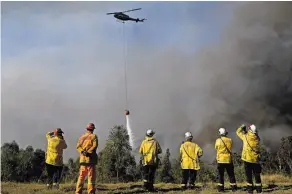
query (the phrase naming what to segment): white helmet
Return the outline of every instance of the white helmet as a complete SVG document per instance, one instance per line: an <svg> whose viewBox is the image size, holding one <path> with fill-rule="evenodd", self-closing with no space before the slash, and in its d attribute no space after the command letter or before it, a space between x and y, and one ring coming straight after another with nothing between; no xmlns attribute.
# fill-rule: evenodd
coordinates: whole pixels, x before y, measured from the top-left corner
<svg viewBox="0 0 292 194"><path fill-rule="evenodd" d="M219 134L222 135L226 135L227 132L225 128L220 128L219 130Z"/></svg>
<svg viewBox="0 0 292 194"><path fill-rule="evenodd" d="M146 135L151 137L151 135L152 137L155 133L153 129L149 129L146 131Z"/></svg>
<svg viewBox="0 0 292 194"><path fill-rule="evenodd" d="M257 129L255 125L253 124L252 123L249 127L250 131L255 134L256 132L257 134Z"/></svg>
<svg viewBox="0 0 292 194"><path fill-rule="evenodd" d="M186 131L185 136L186 139L191 138L193 137L191 133L192 132L187 132Z"/></svg>

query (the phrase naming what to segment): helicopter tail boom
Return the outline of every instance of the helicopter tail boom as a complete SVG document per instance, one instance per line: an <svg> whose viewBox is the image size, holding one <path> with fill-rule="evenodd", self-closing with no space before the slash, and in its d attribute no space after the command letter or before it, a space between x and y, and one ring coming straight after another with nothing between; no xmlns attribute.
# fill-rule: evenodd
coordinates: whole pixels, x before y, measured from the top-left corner
<svg viewBox="0 0 292 194"><path fill-rule="evenodd" d="M143 18L145 19L140 19L138 17L135 21L137 22L135 23L140 22L145 22L143 21L147 19Z"/></svg>

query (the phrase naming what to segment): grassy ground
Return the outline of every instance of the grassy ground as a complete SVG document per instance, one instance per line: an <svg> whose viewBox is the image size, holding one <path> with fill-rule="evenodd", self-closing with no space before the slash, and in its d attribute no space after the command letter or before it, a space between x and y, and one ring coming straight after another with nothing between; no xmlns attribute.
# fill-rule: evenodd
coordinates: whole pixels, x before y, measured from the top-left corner
<svg viewBox="0 0 292 194"><path fill-rule="evenodd" d="M75 184L62 184L59 190L46 191L45 185L41 184L31 183L23 184L25 183L1 183L2 194L65 194L74 193L75 188ZM263 176L263 183L264 193L287 194L292 194L292 179L278 175L270 175L268 176ZM197 189L193 190L180 191L178 184L165 184L161 183L154 186L158 189L158 193L186 193L186 194L190 193L211 194L216 193L216 184L212 183L205 183L207 184L199 183L197 185ZM141 183L121 183L119 184L101 184L97 185L97 193L147 193L141 187ZM241 190L243 187L244 183L239 183L238 185ZM247 193L244 191L240 190L236 193L240 194ZM226 193L231 193L231 191L227 190ZM84 193L88 193L85 190ZM228 184L227 185L226 184L228 190Z"/></svg>

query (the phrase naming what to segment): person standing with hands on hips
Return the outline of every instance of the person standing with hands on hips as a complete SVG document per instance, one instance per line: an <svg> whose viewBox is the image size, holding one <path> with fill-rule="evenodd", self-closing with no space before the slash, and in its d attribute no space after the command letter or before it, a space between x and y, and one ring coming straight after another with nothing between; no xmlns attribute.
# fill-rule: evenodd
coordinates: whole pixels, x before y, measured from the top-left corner
<svg viewBox="0 0 292 194"><path fill-rule="evenodd" d="M81 194L86 176L88 176L88 193L91 194L95 194L96 169L95 168L97 164L97 155L96 151L98 146L98 139L96 134L93 134L95 127L94 123L89 123L86 128L87 131L80 137L78 142L77 145L77 150L80 154L80 162L79 160L80 166L79 175L76 187L76 194Z"/></svg>

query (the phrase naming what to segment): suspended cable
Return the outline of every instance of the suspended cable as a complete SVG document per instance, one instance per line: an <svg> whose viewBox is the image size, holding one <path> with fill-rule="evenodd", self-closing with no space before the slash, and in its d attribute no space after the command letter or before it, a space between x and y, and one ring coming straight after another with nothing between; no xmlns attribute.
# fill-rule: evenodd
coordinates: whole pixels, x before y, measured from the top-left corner
<svg viewBox="0 0 292 194"><path fill-rule="evenodd" d="M134 136L131 127L130 123L130 119L129 115L130 113L128 109L128 91L127 74L127 46L126 37L125 28L125 24L123 23L123 45L124 63L124 70L125 92L125 96L126 116L126 128L128 132L129 138L129 142L131 147L134 148Z"/></svg>
<svg viewBox="0 0 292 194"><path fill-rule="evenodd" d="M127 44L126 40L125 27L125 23L123 23L123 53L124 57L123 55L124 59L124 77L125 81L124 79L125 85L125 104L127 111L128 109L128 94L127 79Z"/></svg>

